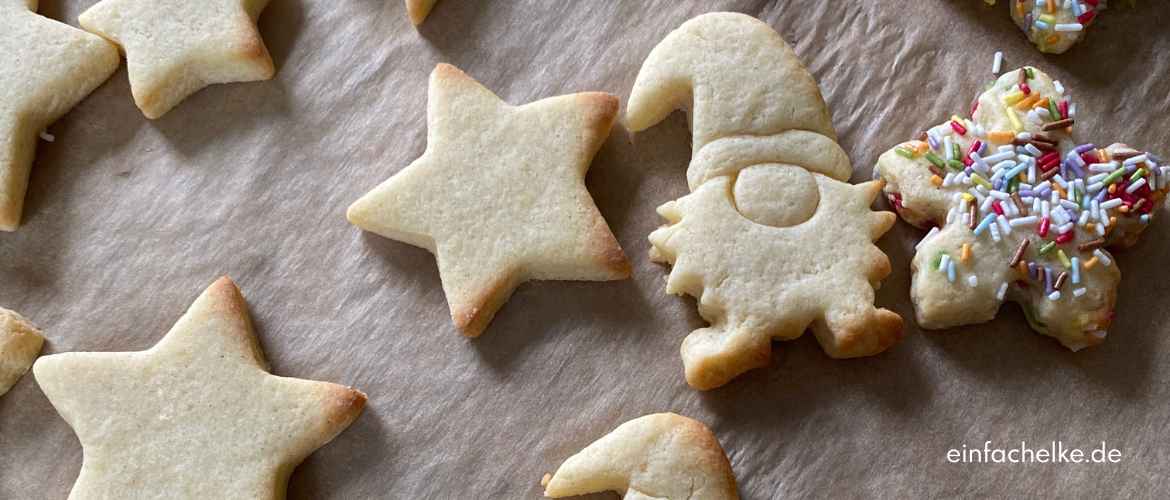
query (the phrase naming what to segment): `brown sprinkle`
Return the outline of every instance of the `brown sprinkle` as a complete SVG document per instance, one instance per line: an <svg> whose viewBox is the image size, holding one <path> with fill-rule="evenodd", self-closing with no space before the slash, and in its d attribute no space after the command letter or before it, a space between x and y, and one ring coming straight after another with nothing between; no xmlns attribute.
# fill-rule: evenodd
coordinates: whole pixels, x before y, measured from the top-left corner
<svg viewBox="0 0 1170 500"><path fill-rule="evenodd" d="M1071 126L1074 124L1074 120L1071 118L1067 118L1065 119L1045 124L1042 128L1044 131L1048 131L1066 128Z"/></svg>
<svg viewBox="0 0 1170 500"><path fill-rule="evenodd" d="M1141 198L1136 202L1133 205L1131 210L1135 212L1139 210L1143 207L1147 200L1145 198Z"/></svg>
<svg viewBox="0 0 1170 500"><path fill-rule="evenodd" d="M1105 244L1105 240L1102 238L1098 238L1093 240L1079 244L1077 249L1083 252L1089 252L1101 247Z"/></svg>
<svg viewBox="0 0 1170 500"><path fill-rule="evenodd" d="M1016 250L1012 259L1008 267L1014 267L1021 263L1025 253L1030 243L1030 239L1024 238L1020 243Z"/></svg>
<svg viewBox="0 0 1170 500"><path fill-rule="evenodd" d="M1058 276L1054 284L1054 290L1060 290L1065 282L1068 278L1068 272L1061 272Z"/></svg>

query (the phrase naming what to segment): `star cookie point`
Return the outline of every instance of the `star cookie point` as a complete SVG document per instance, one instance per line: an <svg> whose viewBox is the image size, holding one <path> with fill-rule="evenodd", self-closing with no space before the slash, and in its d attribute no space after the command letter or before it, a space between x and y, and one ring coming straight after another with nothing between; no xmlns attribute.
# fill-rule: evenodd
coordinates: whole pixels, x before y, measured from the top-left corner
<svg viewBox="0 0 1170 500"><path fill-rule="evenodd" d="M20 224L29 177L39 133L71 109L107 79L116 69L119 61L116 48L99 37L37 14L35 1L0 1L0 89L4 89L0 97L0 162L0 231L15 231Z"/></svg>
<svg viewBox="0 0 1170 500"><path fill-rule="evenodd" d="M180 0L103 0L81 14L79 20L82 27L105 38L118 45L126 55L132 94L137 105L147 118L154 119L161 117L195 92L214 84L268 80L276 74L274 64L256 26L256 20L269 0L207 0L199 3Z"/></svg>

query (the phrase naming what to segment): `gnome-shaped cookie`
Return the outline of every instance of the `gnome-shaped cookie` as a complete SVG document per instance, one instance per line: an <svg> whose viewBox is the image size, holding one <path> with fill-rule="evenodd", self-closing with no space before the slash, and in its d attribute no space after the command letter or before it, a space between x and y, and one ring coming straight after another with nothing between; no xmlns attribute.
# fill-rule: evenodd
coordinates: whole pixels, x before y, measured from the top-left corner
<svg viewBox="0 0 1170 500"><path fill-rule="evenodd" d="M649 55L638 76L630 98L627 119L631 131L648 129L678 108L688 109L693 135L693 156L687 172L690 194L661 206L658 211L669 223L650 235L652 260L673 264L665 291L697 297L700 315L711 325L692 332L681 346L687 382L698 390L718 387L745 371L768 364L772 339L793 340L810 327L827 353L835 359L871 355L886 349L901 337L902 318L889 310L874 308L874 290L890 270L888 258L872 243L893 225L895 214L869 209L882 187L881 181L853 185L848 183L853 167L839 144L817 84L782 38L764 22L742 14L714 13L695 17L667 36Z"/></svg>

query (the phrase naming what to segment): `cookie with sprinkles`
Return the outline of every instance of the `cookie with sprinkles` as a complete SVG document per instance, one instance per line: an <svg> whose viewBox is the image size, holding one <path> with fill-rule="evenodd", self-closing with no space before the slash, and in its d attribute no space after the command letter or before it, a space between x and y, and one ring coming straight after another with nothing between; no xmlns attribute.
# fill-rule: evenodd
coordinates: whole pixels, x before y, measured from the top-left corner
<svg viewBox="0 0 1170 500"><path fill-rule="evenodd" d="M902 218L919 227L935 226L919 244L912 263L913 277L911 292L920 326L931 329L991 321L1004 301L1019 302L1032 328L1075 350L1102 342L1113 317L1120 272L1105 247L1134 245L1162 205L1170 184L1170 169L1155 155L1118 143L1104 147L1072 140L1077 109L1066 88L1039 70L1027 67L1001 75L978 99L971 118L955 117L922 133L918 139L903 143L880 156L874 173L886 181L885 194Z"/></svg>
<svg viewBox="0 0 1170 500"><path fill-rule="evenodd" d="M1013 20L1041 52L1056 54L1064 53L1083 38L1086 29L1106 6L1105 0L1008 0ZM994 0L990 0L986 3L995 4Z"/></svg>

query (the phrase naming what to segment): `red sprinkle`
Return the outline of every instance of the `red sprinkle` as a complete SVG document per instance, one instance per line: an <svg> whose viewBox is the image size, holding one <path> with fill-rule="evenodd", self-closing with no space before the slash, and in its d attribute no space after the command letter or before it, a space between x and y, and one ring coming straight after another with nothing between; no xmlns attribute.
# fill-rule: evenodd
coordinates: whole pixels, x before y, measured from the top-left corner
<svg viewBox="0 0 1170 500"><path fill-rule="evenodd" d="M1050 219L1046 216L1042 218L1040 223L1038 227L1038 232L1039 236L1044 237L1048 235L1050 223Z"/></svg>
<svg viewBox="0 0 1170 500"><path fill-rule="evenodd" d="M1030 95L1031 94L1031 90L1030 86L1026 83L1021 83L1019 86L1020 90L1026 95Z"/></svg>
<svg viewBox="0 0 1170 500"><path fill-rule="evenodd" d="M1060 161L1059 153L1052 151L1040 157L1037 163L1040 168L1045 171L1050 170L1058 165Z"/></svg>
<svg viewBox="0 0 1170 500"><path fill-rule="evenodd" d="M977 138L972 144L969 150L969 153L973 152L977 152L981 151L983 147L983 143L979 140Z"/></svg>
<svg viewBox="0 0 1170 500"><path fill-rule="evenodd" d="M999 200L997 200L992 202L992 207L994 211L997 215L1004 215L1004 211L1001 205Z"/></svg>
<svg viewBox="0 0 1170 500"><path fill-rule="evenodd" d="M1079 23L1086 26L1094 20L1096 15L1096 11L1087 11L1077 18Z"/></svg>
<svg viewBox="0 0 1170 500"><path fill-rule="evenodd" d="M1058 103L1058 109L1060 113L1062 119L1067 119L1069 116L1069 104L1067 100L1063 100Z"/></svg>
<svg viewBox="0 0 1170 500"><path fill-rule="evenodd" d="M1070 231L1060 235L1053 240L1058 244L1063 244L1068 242L1072 240L1075 235L1075 231Z"/></svg>
<svg viewBox="0 0 1170 500"><path fill-rule="evenodd" d="M966 135L967 129L962 125L956 121L952 120L951 122L951 126L954 131L960 135Z"/></svg>

